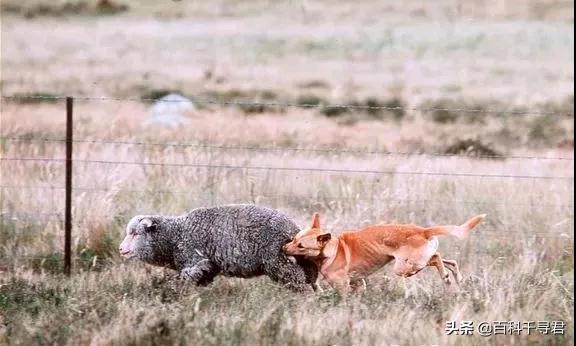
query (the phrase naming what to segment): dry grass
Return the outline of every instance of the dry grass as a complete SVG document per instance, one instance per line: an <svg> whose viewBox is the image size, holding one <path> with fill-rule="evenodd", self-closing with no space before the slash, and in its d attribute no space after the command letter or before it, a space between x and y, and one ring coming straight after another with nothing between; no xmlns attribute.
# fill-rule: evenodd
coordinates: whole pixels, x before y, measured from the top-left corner
<svg viewBox="0 0 576 346"><path fill-rule="evenodd" d="M389 2L331 2L329 7L316 2L221 1L199 2L179 1L168 6L148 0L131 3L126 13L105 16L97 10L96 1L2 1L2 93L27 95L72 94L157 97L168 91L179 91L194 98L250 99L320 105L348 102L366 105L405 106L403 113L352 111L330 117L326 108L276 107L221 107L203 104L181 129L143 128L150 104L126 101L75 101L75 139L139 142L185 142L192 146L132 145L76 142L73 153L76 160L91 160L386 171L390 174L320 172L74 163L73 213L75 274L70 279L61 276L63 189L64 171L63 163L1 161L0 185L45 187L41 189L0 188L0 271L0 345L63 344L75 345L230 344L348 345L415 344L572 344L574 304L573 256L574 216L573 180L402 174L406 172L458 173L573 177L573 161L389 155L385 151L434 153L468 150L458 143L476 143L505 156L573 157L573 18L572 3L559 1ZM180 214L195 207L227 203L255 203L283 209L304 228L313 212L320 211L327 229L336 232L380 221L434 224L458 223L477 213L488 213L488 218L468 240L441 239L441 253L458 260L465 278L460 292L445 292L435 272L430 269L405 282L393 276L387 268L369 278L368 291L344 300L332 291L302 296L285 290L264 278L248 280L220 278L208 288L195 288L172 279L172 272L120 260L116 250L126 222L136 213ZM28 137L35 141L0 140L0 157L64 157L64 143L37 140L64 137L64 106L62 102L17 103L1 100L1 137ZM498 321L565 320L568 336L465 337L444 335L447 320ZM417 112L412 107L458 108L544 111L560 114L553 116L491 114L480 117L466 112ZM297 147L373 152L371 153L277 150Z"/></svg>
<svg viewBox="0 0 576 346"><path fill-rule="evenodd" d="M356 2L352 5L337 1L325 6L311 2L216 1L208 3L180 1L167 5L147 0L124 14L113 16L37 17L30 21L9 13L2 16L2 90L6 93L44 93L131 96L146 92L149 87L175 89L194 96L206 93L269 88L284 97L294 99L311 88L301 87L319 80L326 88L312 88L325 98L338 102L375 96L380 99L400 98L408 107L441 97L456 99L489 99L504 100L511 106L530 106L543 102L560 101L573 94L573 27L569 11L562 8L574 6L561 1L516 2L510 1L455 2L446 1L423 4L419 1L384 2L377 5L370 1ZM542 21L533 13L545 13L547 8L566 17L551 16Z"/></svg>
<svg viewBox="0 0 576 346"><path fill-rule="evenodd" d="M404 284L398 280L379 277L371 281L369 291L344 301L330 291L313 295L296 295L275 286L265 278L246 281L225 278L217 280L211 287L200 289L168 282L160 271L148 272L140 266L117 265L99 273L81 273L70 280L21 272L4 281L0 291L4 298L1 306L7 312L4 323L8 324L8 334L16 344L30 345L35 343L137 345L170 344L278 344L305 345L348 344L440 344L444 345L483 344L488 340L493 344L563 344L573 335L570 328L566 337L525 336L487 338L444 335L445 320L467 319L476 321L517 320L565 320L572 326L572 286L561 273L543 269L537 259L529 260L524 253L516 263L494 262L467 275L460 294L445 294L435 277L425 275Z"/></svg>
<svg viewBox="0 0 576 346"><path fill-rule="evenodd" d="M61 212L63 190L2 189L2 210L12 214L27 213L38 221L19 217L3 219L0 252L3 269L0 293L6 336L15 343L121 344L188 343L217 344L285 343L290 344L374 344L389 343L482 344L485 339L444 336L445 320L563 320L573 326L573 195L565 192L573 188L573 180L554 180L406 175L379 175L169 167L146 167L135 165L81 164L75 166L74 185L83 188L74 192L74 243L77 272L70 281L55 275L61 267L62 222L42 213ZM226 203L256 203L283 209L304 227L313 211L321 211L328 229L336 232L368 223L394 221L432 224L461 222L476 213L487 213L490 217L469 240L442 239L442 251L460 262L466 278L460 293L445 295L437 275L432 270L404 283L386 270L371 277L368 292L344 302L331 291L305 297L278 289L268 279L238 280L222 278L206 290L176 283L165 276L171 273L121 261L115 252L127 220L136 213L182 213L194 207ZM199 147L175 147L76 143L76 159L309 168L358 169L390 171L555 176L572 176L572 161L508 159L502 160L265 150L269 146L325 147L369 150L407 150L406 137L423 129L439 131L439 135L471 133L474 125L462 123L443 125L417 118L401 122L365 120L346 127L311 110L291 109L281 115L267 113L247 116L239 109L204 110L191 117L188 127L178 130L155 130L153 135L140 125L146 114L144 106L136 103L83 101L76 104L76 139L112 139L120 141L188 142L203 145L248 146L262 150L239 150ZM3 103L3 135L60 138L62 134L62 104L26 105ZM62 163L2 162L2 185L61 186L64 171ZM3 157L63 157L63 143L3 141L1 148ZM510 148L507 154L571 156L571 151L541 147L537 152L520 148ZM568 338L513 337L519 343L565 342ZM478 135L482 139L502 122L491 117ZM433 147L442 138L423 135L422 140ZM399 329L398 325L419 325L412 333ZM514 341L510 338L494 338L491 343L508 344ZM528 129L519 126L511 129L520 135Z"/></svg>

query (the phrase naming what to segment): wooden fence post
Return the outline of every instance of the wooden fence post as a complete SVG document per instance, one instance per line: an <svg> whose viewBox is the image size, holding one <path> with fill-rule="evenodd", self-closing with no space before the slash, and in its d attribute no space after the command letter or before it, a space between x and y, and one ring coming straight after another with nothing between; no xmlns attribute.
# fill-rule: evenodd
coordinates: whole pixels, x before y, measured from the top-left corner
<svg viewBox="0 0 576 346"><path fill-rule="evenodd" d="M70 276L71 272L71 250L72 240L71 236L72 222L71 208L72 192L72 160L73 138L73 97L66 97L66 153L65 188L65 223L64 227L65 233L64 252L65 250L64 263L64 271L67 276Z"/></svg>

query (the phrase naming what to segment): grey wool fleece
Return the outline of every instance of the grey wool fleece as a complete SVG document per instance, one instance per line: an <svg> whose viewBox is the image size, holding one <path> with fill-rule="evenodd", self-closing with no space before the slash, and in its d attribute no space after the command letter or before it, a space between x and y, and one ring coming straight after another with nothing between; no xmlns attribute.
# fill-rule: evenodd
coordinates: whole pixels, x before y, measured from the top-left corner
<svg viewBox="0 0 576 346"><path fill-rule="evenodd" d="M295 262L282 252L282 246L291 240L300 230L296 224L278 210L248 204L246 205L228 205L195 209L184 215L178 216L155 216L141 215L133 217L128 224L126 237L119 250L127 257L133 257L150 264L166 267L179 271L181 276L199 285L207 285L219 274L244 278L265 275L291 289L300 291L315 287L315 283L318 273L314 264L300 257Z"/></svg>

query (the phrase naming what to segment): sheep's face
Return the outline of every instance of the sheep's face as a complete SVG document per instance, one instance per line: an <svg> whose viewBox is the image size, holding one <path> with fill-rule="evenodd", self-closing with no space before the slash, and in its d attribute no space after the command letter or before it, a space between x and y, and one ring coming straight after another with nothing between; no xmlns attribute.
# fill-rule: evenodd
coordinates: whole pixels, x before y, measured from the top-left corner
<svg viewBox="0 0 576 346"><path fill-rule="evenodd" d="M153 261L155 251L153 247L154 242L153 238L153 234L157 229L157 223L153 218L144 216L135 216L128 224L126 230L126 235L119 248L120 254L126 258L134 258L147 262Z"/></svg>

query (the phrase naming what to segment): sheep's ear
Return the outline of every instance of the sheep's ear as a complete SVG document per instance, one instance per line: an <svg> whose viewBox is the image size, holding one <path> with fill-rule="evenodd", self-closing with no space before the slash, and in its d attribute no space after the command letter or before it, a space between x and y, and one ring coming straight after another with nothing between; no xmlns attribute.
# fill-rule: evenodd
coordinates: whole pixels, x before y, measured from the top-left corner
<svg viewBox="0 0 576 346"><path fill-rule="evenodd" d="M143 227L145 232L152 232L156 230L157 226L157 225L152 219L148 218L143 218L140 223Z"/></svg>
<svg viewBox="0 0 576 346"><path fill-rule="evenodd" d="M313 218L313 220L311 228L314 229L319 229L320 227L320 218L318 213L314 213Z"/></svg>
<svg viewBox="0 0 576 346"><path fill-rule="evenodd" d="M325 245L330 239L331 241L331 235L330 233L326 233L317 236L317 240L321 245Z"/></svg>

